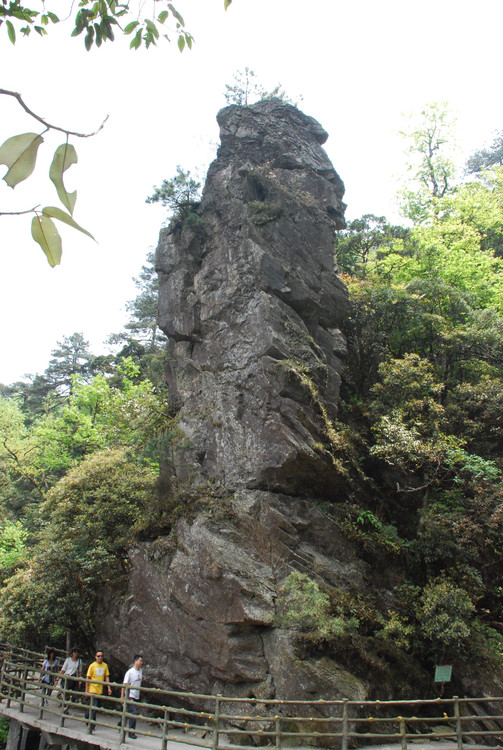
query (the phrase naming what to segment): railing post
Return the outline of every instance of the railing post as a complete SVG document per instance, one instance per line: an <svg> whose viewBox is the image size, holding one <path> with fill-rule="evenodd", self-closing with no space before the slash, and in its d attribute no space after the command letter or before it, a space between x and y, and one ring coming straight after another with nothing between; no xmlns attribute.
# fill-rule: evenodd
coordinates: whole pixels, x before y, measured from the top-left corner
<svg viewBox="0 0 503 750"><path fill-rule="evenodd" d="M348 732L348 699L344 697L343 701L342 716L342 734L343 732L342 741L342 750L348 750L349 737Z"/></svg>
<svg viewBox="0 0 503 750"><path fill-rule="evenodd" d="M275 715L275 732L276 750L281 750L281 719L279 715Z"/></svg>
<svg viewBox="0 0 503 750"><path fill-rule="evenodd" d="M19 706L19 710L21 713L24 712L24 706L26 699L26 693L27 679L28 669L26 666L22 671L23 673L22 678L21 693Z"/></svg>
<svg viewBox="0 0 503 750"><path fill-rule="evenodd" d="M3 698L4 692L4 673L6 661L6 660L5 656L2 661L0 676L0 687Z"/></svg>
<svg viewBox="0 0 503 750"><path fill-rule="evenodd" d="M399 717L399 721L401 740L401 746L402 750L407 750L407 741L406 724L405 720L401 717Z"/></svg>
<svg viewBox="0 0 503 750"><path fill-rule="evenodd" d="M456 725L456 730L457 744L458 750L463 750L463 746L462 729L460 712L459 703L459 697L454 695L454 713Z"/></svg>
<svg viewBox="0 0 503 750"><path fill-rule="evenodd" d="M218 750L219 736L219 731L220 709L220 704L221 694L217 694L215 698L214 723L214 732L213 737L212 750Z"/></svg>
<svg viewBox="0 0 503 750"><path fill-rule="evenodd" d="M169 717L169 711L167 707L164 707L163 720L162 731L162 735L161 750L167 750L168 737L169 725L168 727Z"/></svg>
<svg viewBox="0 0 503 750"><path fill-rule="evenodd" d="M119 740L121 744L125 742L126 724L126 716L128 704L130 685L126 684L123 689L124 695L122 699L122 709L120 724L120 736Z"/></svg>
<svg viewBox="0 0 503 750"><path fill-rule="evenodd" d="M11 704L12 692L12 674L10 671L8 680L7 703L7 708L10 708Z"/></svg>
<svg viewBox="0 0 503 750"><path fill-rule="evenodd" d="M97 709L93 703L95 694L88 692L87 694L89 698L89 708L88 719L87 734L92 734L94 730L95 724L95 720L94 722L92 718L93 708L95 712Z"/></svg>

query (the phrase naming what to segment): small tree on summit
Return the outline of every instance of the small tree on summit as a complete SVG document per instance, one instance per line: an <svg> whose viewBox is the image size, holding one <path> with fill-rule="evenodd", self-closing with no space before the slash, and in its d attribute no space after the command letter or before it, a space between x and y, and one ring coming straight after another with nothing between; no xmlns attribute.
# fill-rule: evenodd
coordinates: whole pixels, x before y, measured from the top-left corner
<svg viewBox="0 0 503 750"><path fill-rule="evenodd" d="M171 218L186 219L193 210L196 204L200 199L200 193L201 183L193 179L190 172L183 170L178 164L177 169L177 173L173 178L163 180L161 187L155 187L153 194L146 199L146 202L150 204L159 202L169 210Z"/></svg>
<svg viewBox="0 0 503 750"><path fill-rule="evenodd" d="M267 91L260 82L255 72L246 66L243 71L238 70L234 75L234 80L232 84L226 84L224 94L227 105L235 105L246 106L265 99L279 98L282 102L297 106L298 102L290 98L279 83L271 91ZM297 100L302 101L302 96L299 96Z"/></svg>

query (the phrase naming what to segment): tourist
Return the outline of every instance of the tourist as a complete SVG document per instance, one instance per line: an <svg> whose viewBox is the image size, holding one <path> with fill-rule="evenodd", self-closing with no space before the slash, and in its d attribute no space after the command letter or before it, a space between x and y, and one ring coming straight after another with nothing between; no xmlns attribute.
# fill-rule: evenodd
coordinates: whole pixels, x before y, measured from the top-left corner
<svg viewBox="0 0 503 750"><path fill-rule="evenodd" d="M57 669L59 665L59 660L56 656L55 650L51 648L52 649L48 649L46 659L43 661L41 674L42 692L43 697L42 700L42 705L48 705L48 698L51 694L55 679L55 675L53 674Z"/></svg>
<svg viewBox="0 0 503 750"><path fill-rule="evenodd" d="M124 686L129 685L130 686L127 697L128 701L126 712L134 715L129 718L129 732L128 737L135 740L138 736L133 732L136 728L136 717L138 713L138 703L140 699L140 690L142 679L142 668L143 660L142 655L136 654L134 657L133 666L125 673L123 681ZM121 689L121 699L126 698L126 686Z"/></svg>
<svg viewBox="0 0 503 750"><path fill-rule="evenodd" d="M75 691L79 690L80 684L76 679L82 677L82 661L79 657L79 652L77 648L73 648L71 652L71 656L67 657L63 665L60 673L63 677L60 678L60 683L63 683L64 691L63 696L66 697L66 690ZM67 700L75 702L76 696L71 692ZM68 708L64 708L64 713L68 713Z"/></svg>
<svg viewBox="0 0 503 750"><path fill-rule="evenodd" d="M93 723L96 719L96 708L102 707L102 698L104 686L104 682L110 683L108 665L103 661L104 657L103 651L98 650L95 655L95 661L89 667L87 671L86 678L93 682L86 682L86 691L89 695L90 706L89 711L86 711L85 718L90 720L91 733L94 730ZM108 684L108 696L112 691Z"/></svg>

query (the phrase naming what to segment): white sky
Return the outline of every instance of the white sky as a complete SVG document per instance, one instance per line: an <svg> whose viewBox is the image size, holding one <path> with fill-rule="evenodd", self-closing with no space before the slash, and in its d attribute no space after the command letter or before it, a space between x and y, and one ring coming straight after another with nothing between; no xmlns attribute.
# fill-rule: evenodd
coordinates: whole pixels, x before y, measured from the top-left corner
<svg viewBox="0 0 503 750"><path fill-rule="evenodd" d="M174 44L160 43L157 49L130 51L124 38L85 53L82 39L69 39L70 28L52 29L46 38L19 39L14 47L8 42L5 27L0 28L0 87L21 92L28 106L53 124L81 132L93 131L109 115L104 131L90 140L73 139L80 161L65 174L67 189L79 189L74 218L97 238L98 245L76 231L63 228L63 265L52 270L30 234L31 217L0 217L0 304L1 338L0 382L9 383L28 373L43 372L58 339L82 331L96 354L107 351L102 341L126 321L125 302L136 295L132 277L138 275L147 252L155 247L165 210L144 203L154 186L175 174L177 164L189 169L207 165L214 155L219 133L214 116L224 104L223 91L237 69L253 68L267 89L280 83L292 97L303 95L302 110L319 120L330 136L325 148L346 185L347 218L352 219L367 211L399 221L394 202L397 175L403 171L402 113L418 110L428 102L447 100L458 118L457 133L461 159L491 140L495 129L503 129L503 99L499 91L503 60L499 38L503 19L502 0L380 0L309 0L235 0L227 12L223 12L223 0L178 0L175 4L196 40L193 50L180 54ZM12 189L0 182L0 211L23 210L37 204L60 205L47 175L52 153L65 138L50 133L39 151L38 177ZM26 116L12 98L0 96L0 142L21 132L39 131L37 123ZM49 8L59 12L55 0Z"/></svg>

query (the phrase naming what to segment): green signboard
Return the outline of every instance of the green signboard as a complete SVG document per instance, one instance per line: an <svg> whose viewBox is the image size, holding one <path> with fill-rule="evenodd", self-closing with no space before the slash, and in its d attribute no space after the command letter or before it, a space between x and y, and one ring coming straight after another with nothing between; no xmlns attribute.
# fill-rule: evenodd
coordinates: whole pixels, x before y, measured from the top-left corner
<svg viewBox="0 0 503 750"><path fill-rule="evenodd" d="M436 666L435 671L434 682L450 682L452 675L452 666L443 665L445 666Z"/></svg>

